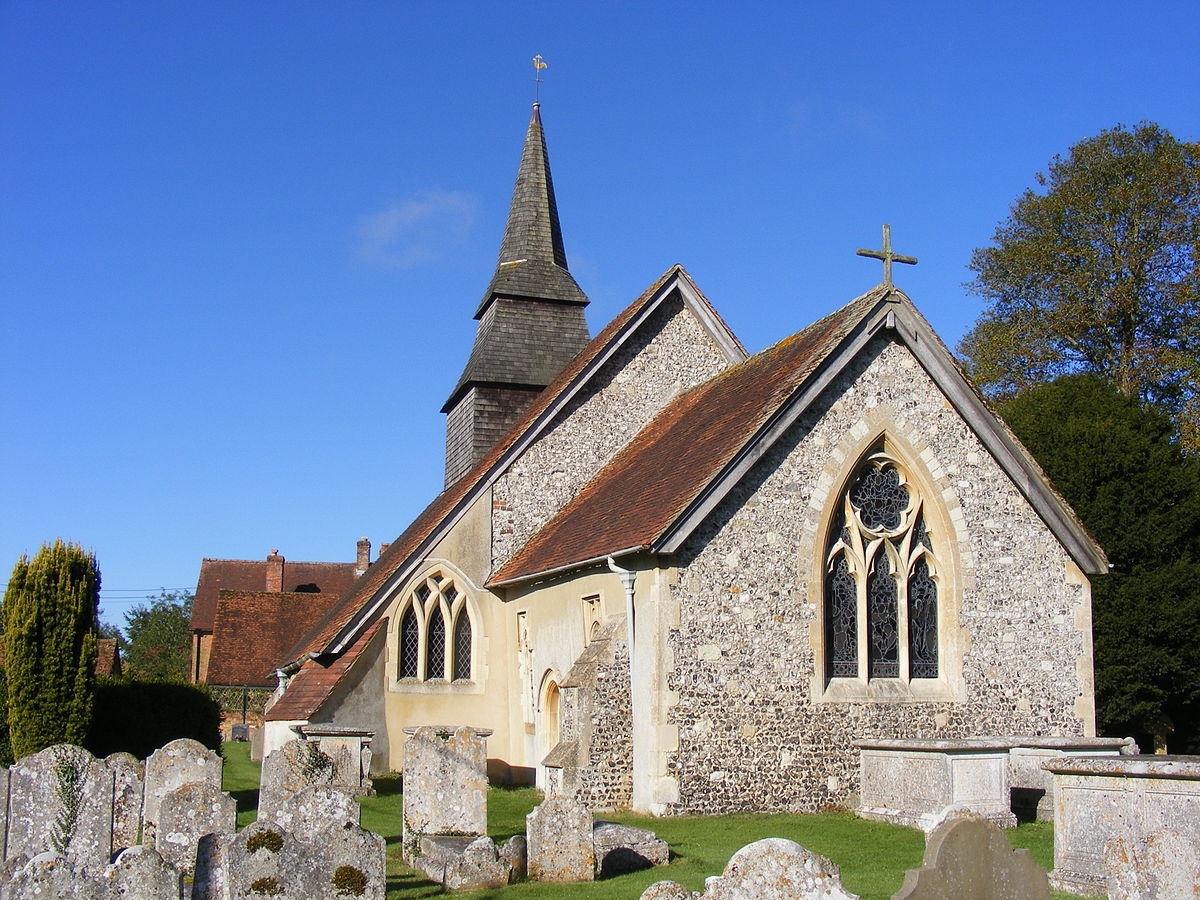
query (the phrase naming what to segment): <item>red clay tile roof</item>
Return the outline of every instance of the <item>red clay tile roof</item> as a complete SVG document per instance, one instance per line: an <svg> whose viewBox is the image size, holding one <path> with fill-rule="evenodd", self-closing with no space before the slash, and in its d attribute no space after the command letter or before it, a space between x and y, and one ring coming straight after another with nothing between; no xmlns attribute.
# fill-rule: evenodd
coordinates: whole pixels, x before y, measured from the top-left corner
<svg viewBox="0 0 1200 900"><path fill-rule="evenodd" d="M221 590L262 591L266 588L267 560L234 560L204 558L202 563L192 609L191 630L212 632L218 595ZM290 591L299 585L316 584L322 594L340 596L354 583L356 563L310 562L295 562L284 559L283 590Z"/></svg>
<svg viewBox="0 0 1200 900"><path fill-rule="evenodd" d="M771 419L837 345L885 296L878 288L853 301L832 314L689 391L677 396L511 559L495 573L489 583L493 585L539 574L627 549L650 547Z"/></svg>
<svg viewBox="0 0 1200 900"><path fill-rule="evenodd" d="M239 591L221 590L218 597L206 682L215 685L247 685L259 687L275 687L274 671L283 663L287 651L338 599L338 593Z"/></svg>
<svg viewBox="0 0 1200 900"><path fill-rule="evenodd" d="M357 637L355 641L329 665L322 665L311 659L307 660L293 677L284 695L267 711L265 718L270 721L306 719L320 708L340 680L368 647L376 634L385 627L388 620L385 616Z"/></svg>
<svg viewBox="0 0 1200 900"><path fill-rule="evenodd" d="M522 417L492 449L461 478L438 495L317 625L297 643L286 656L294 661L308 652L324 652L342 629L346 627L386 581L402 568L442 522L485 481L491 470L536 421L644 308L670 280L677 277L686 282L736 343L736 338L681 266L675 265L670 268L636 300L611 321L531 404Z"/></svg>

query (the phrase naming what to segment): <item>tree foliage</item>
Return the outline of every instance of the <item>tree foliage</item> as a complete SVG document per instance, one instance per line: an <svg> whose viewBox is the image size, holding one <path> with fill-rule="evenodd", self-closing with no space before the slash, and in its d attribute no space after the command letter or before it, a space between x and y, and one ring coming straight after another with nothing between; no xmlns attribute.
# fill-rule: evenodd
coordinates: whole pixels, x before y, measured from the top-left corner
<svg viewBox="0 0 1200 900"><path fill-rule="evenodd" d="M1113 572L1093 579L1093 623L1098 725L1110 735L1140 734L1174 747L1193 748L1200 739L1200 466L1200 459L1181 452L1170 417L1094 375L1075 375L1034 387L999 405L999 411L1034 456L1109 556Z"/></svg>
<svg viewBox="0 0 1200 900"><path fill-rule="evenodd" d="M98 758L117 752L128 752L144 759L155 750L178 738L191 738L214 750L219 750L221 738L220 728L221 710L205 685L195 685L172 681L138 681L125 676L120 678L100 680L97 685L95 719L84 746Z"/></svg>
<svg viewBox="0 0 1200 900"><path fill-rule="evenodd" d="M16 563L3 600L3 614L8 703L8 725L12 751L17 759L62 741L82 745L91 722L94 697L94 670L97 648L96 628L101 577L93 554L76 545L57 540L51 545L43 545L32 561L25 555Z"/></svg>
<svg viewBox="0 0 1200 900"><path fill-rule="evenodd" d="M1036 180L1040 191L1026 189L997 228L991 246L974 251L970 267L977 276L969 287L991 304L958 347L971 375L990 396L1003 397L1066 373L1085 371L1099 374L1123 392L1162 406L1176 417L1190 446L1200 445L1200 144L1180 142L1158 124L1142 123L1130 130L1121 125L1073 145L1066 156L1055 156Z"/></svg>
<svg viewBox="0 0 1200 900"><path fill-rule="evenodd" d="M193 597L190 591L168 592L164 590L156 597L147 598L150 604L137 604L125 614L127 644L124 649L126 666L132 677L146 680L161 679L186 681L190 657L190 622Z"/></svg>

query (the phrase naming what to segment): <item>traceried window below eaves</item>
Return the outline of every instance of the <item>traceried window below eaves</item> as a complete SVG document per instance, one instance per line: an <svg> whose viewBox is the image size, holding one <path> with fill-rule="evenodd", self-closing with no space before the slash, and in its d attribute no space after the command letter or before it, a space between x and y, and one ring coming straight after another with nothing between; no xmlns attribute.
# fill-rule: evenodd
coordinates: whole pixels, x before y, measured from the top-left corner
<svg viewBox="0 0 1200 900"><path fill-rule="evenodd" d="M830 533L825 546L824 616L826 679L860 678L877 679L935 679L939 677L938 561L934 551L936 535L931 534L923 509L923 498L907 478L901 465L881 447L865 458L838 499L839 509L830 524Z"/></svg>
<svg viewBox="0 0 1200 900"><path fill-rule="evenodd" d="M428 576L411 591L404 605L397 636L398 642L396 677L402 680L425 682L470 681L472 672L472 626L465 594L444 573L438 572Z"/></svg>

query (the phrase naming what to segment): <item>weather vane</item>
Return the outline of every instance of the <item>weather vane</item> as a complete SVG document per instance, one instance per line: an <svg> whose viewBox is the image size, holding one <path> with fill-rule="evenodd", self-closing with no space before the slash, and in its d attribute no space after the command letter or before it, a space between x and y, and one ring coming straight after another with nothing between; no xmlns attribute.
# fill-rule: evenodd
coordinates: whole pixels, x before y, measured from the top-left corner
<svg viewBox="0 0 1200 900"><path fill-rule="evenodd" d="M532 61L535 72L535 76L534 80L535 86L535 104L540 102L539 99L540 85L542 81L541 74L541 70L548 68L548 63L544 61L542 56L539 54L533 57Z"/></svg>
<svg viewBox="0 0 1200 900"><path fill-rule="evenodd" d="M890 224L883 224L883 251L859 249L855 252L858 255L882 260L884 265L884 284L889 287L893 286L892 275L892 261L914 265L918 262L917 258L895 254L891 251Z"/></svg>

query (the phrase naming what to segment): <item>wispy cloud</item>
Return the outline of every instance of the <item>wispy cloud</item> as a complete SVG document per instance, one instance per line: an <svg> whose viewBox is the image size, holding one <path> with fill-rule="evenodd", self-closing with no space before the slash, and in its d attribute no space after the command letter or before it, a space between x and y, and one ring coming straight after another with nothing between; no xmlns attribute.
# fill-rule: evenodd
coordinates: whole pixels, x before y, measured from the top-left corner
<svg viewBox="0 0 1200 900"><path fill-rule="evenodd" d="M466 192L450 192L432 190L421 192L412 199L361 217L357 224L355 253L360 259L382 267L404 269L441 259L447 249L460 243L475 220L477 202L474 196Z"/></svg>

